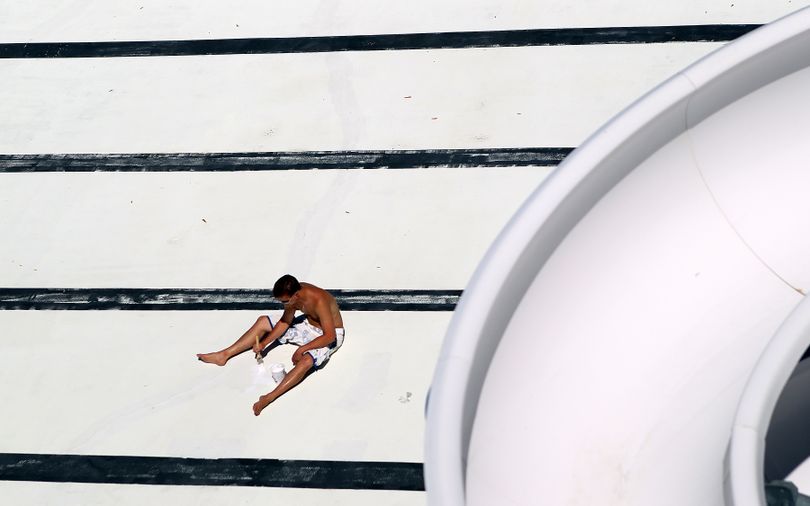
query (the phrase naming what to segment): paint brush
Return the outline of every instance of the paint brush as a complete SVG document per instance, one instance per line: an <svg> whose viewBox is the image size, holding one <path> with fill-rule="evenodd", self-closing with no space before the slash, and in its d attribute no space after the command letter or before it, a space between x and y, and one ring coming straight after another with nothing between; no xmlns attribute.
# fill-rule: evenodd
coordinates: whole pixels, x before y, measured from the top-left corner
<svg viewBox="0 0 810 506"><path fill-rule="evenodd" d="M263 358L261 354L261 352L255 354L258 366L263 364ZM255 337L257 348L259 345L259 337L257 334Z"/></svg>

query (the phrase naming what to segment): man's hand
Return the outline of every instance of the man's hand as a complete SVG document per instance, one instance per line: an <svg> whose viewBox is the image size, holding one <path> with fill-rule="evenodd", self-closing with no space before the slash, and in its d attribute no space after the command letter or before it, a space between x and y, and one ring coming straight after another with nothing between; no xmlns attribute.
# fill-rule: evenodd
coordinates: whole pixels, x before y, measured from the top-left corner
<svg viewBox="0 0 810 506"><path fill-rule="evenodd" d="M295 365L302 359L305 352L300 346L294 353L292 356L292 361L293 365Z"/></svg>

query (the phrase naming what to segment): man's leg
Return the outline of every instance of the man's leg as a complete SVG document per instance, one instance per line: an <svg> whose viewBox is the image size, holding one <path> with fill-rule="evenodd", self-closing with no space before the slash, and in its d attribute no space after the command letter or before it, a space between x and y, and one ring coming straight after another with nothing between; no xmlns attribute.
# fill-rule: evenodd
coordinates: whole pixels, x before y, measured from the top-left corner
<svg viewBox="0 0 810 506"><path fill-rule="evenodd" d="M230 346L222 350L215 352L203 354L197 354L198 359L204 362L224 366L227 361L234 356L252 348L255 343L257 334L259 339L263 339L266 334L272 330L268 316L260 316L252 326L238 339Z"/></svg>
<svg viewBox="0 0 810 506"><path fill-rule="evenodd" d="M254 415L258 416L264 408L268 406L269 404L301 382L309 371L314 367L314 361L312 357L309 353L305 353L299 362L285 376L275 389L267 394L261 396L257 402L253 406Z"/></svg>

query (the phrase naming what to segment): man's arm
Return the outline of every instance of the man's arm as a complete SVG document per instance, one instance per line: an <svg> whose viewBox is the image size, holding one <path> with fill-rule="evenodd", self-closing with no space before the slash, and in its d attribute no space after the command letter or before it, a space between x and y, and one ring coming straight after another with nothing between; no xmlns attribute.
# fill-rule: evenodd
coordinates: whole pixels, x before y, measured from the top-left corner
<svg viewBox="0 0 810 506"><path fill-rule="evenodd" d="M285 308L284 312L278 323L274 326L272 330L265 338L260 341L259 345L260 349L263 349L286 332L286 331L291 325L293 321L295 310L290 308Z"/></svg>

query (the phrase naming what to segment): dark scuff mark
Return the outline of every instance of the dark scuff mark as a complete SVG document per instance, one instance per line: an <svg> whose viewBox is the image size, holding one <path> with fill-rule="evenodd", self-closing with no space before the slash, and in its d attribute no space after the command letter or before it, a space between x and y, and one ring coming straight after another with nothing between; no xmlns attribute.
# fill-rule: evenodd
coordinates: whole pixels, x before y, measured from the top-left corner
<svg viewBox="0 0 810 506"><path fill-rule="evenodd" d="M425 150L272 152L218 153L206 153L64 154L0 154L0 173L47 172L215 172L334 169L403 169L445 167L456 168L483 167L548 166L558 165L574 149L569 147L528 147L522 148L443 149Z"/></svg>
<svg viewBox="0 0 810 506"><path fill-rule="evenodd" d="M391 490L424 491L423 467L422 463L323 461L231 458L217 459L128 456L64 455L1 453L0 458L0 481L21 481L161 485L289 487L299 488Z"/></svg>
<svg viewBox="0 0 810 506"><path fill-rule="evenodd" d="M115 57L184 56L251 54L312 53L355 51L418 50L608 44L634 44L680 42L722 42L732 40L760 26L756 24L709 24L703 25L614 27L548 28L517 30L446 32L394 34L299 37L144 41L56 42L0 43L0 58L92 58Z"/></svg>

